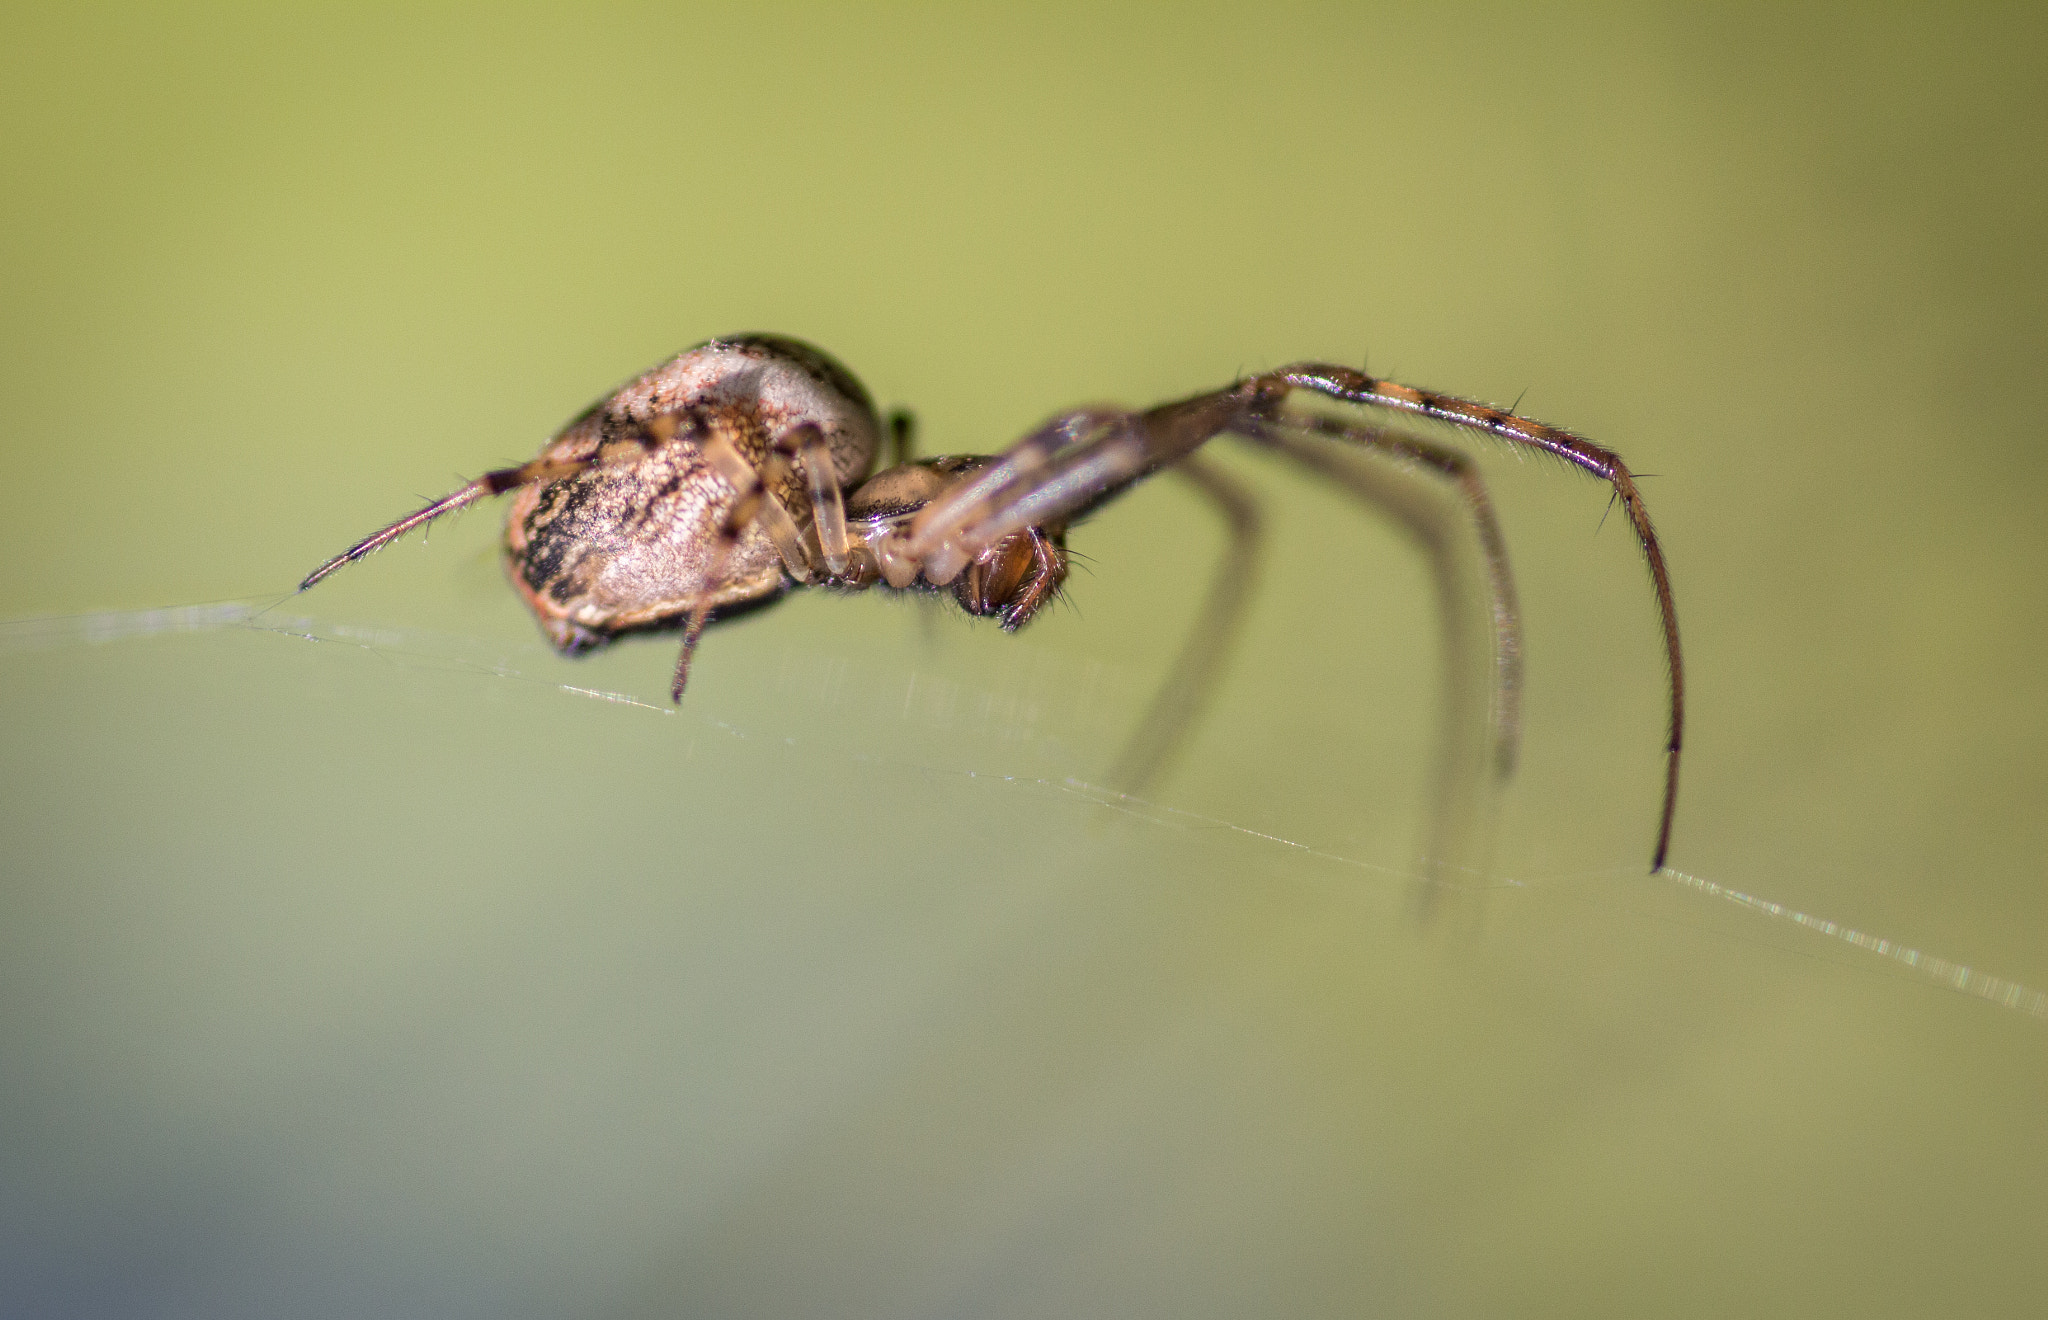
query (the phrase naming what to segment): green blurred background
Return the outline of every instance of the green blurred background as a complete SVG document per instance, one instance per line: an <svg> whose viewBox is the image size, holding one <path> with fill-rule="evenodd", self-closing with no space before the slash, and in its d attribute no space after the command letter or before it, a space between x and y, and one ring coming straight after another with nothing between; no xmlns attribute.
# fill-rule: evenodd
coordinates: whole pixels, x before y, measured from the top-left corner
<svg viewBox="0 0 2048 1320"><path fill-rule="evenodd" d="M842 8L11 8L0 24L0 429L10 493L0 525L0 1310L22 1315L680 1315L2037 1314L2048 1283L2048 945L2042 362L2048 343L2048 79L2035 9L1501 8L846 9ZM1648 878L1663 677L1641 564L1594 481L1485 449L1529 616L1527 749L1484 848L1487 882L1415 901L1443 674L1431 567L1397 527L1262 455L1223 457L1265 499L1273 535L1243 645L1177 770L1120 811L1094 786L1176 651L1224 542L1186 487L1157 481L1078 532L1073 601L1014 638L881 597L800 597L708 636L685 708L664 710L670 638L558 660L498 573L493 512L445 524L240 627L200 603L277 600L313 563L467 475L521 458L586 401L688 342L760 327L824 344L945 452L995 449L1055 408L1103 398L1145 404L1307 356L1504 402L1611 443L1641 470L1673 563L1695 699L1673 865L1690 875L1977 969L1960 993L1908 963L1668 876Z"/></svg>

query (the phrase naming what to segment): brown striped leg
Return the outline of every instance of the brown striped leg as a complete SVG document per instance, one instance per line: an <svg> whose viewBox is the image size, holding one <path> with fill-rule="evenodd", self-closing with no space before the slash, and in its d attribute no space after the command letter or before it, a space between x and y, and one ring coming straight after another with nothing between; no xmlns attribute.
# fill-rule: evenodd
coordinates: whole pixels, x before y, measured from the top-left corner
<svg viewBox="0 0 2048 1320"><path fill-rule="evenodd" d="M736 504L747 499L750 493L759 491L764 497L752 511L759 520L775 545L787 571L799 583L811 583L820 572L790 512L762 483L762 473L723 436L706 436L702 451L707 462L737 491ZM778 476L786 470L788 460L772 448L763 464ZM744 525L731 533L735 539Z"/></svg>
<svg viewBox="0 0 2048 1320"><path fill-rule="evenodd" d="M902 550L934 585L948 585L975 555L1010 533L1038 523L1059 521L1058 516L1033 517L1038 508L1086 502L1092 493L1075 482L1074 464L1104 451L1103 433L1110 433L1109 446L1126 450L1135 415L1120 410L1097 407L1063 413L995 457L993 461L930 501L910 525Z"/></svg>
<svg viewBox="0 0 2048 1320"><path fill-rule="evenodd" d="M672 683L671 699L679 704L686 689L690 665L703 632L724 567L748 527L758 520L767 527L783 558L785 568L801 581L810 581L813 570L787 510L762 481L759 472L723 435L712 434L705 437L702 450L707 461L738 492L715 532L706 572L704 593L686 613L683 640Z"/></svg>
<svg viewBox="0 0 2048 1320"><path fill-rule="evenodd" d="M811 504L812 525L826 572L836 579L846 572L849 549L844 497L833 456L820 428L816 424L807 423L794 428L776 442L775 452L793 457L806 482Z"/></svg>
<svg viewBox="0 0 2048 1320"><path fill-rule="evenodd" d="M361 559L415 529L481 499L501 494L522 486L561 479L603 462L603 451L594 449L590 455L576 460L549 460L545 454L519 466L492 471L375 533L319 566L302 581L297 590L305 591L341 567ZM648 424L636 447L643 452L668 442L682 425L677 417L661 417Z"/></svg>
<svg viewBox="0 0 2048 1320"><path fill-rule="evenodd" d="M1656 599L1669 671L1669 714L1664 798L1651 872L1662 869L1673 826L1684 720L1684 676L1675 604L1666 561L1632 472L1618 455L1575 434L1474 401L1378 379L1348 367L1303 362L1254 379L1253 386L1303 388L1350 403L1399 411L1482 433L1557 456L1608 482L1621 504L1647 562Z"/></svg>
<svg viewBox="0 0 2048 1320"><path fill-rule="evenodd" d="M718 528L705 578L706 590L686 613L683 640L671 687L672 701L679 703L686 687L691 661L706 624L711 606L709 598L718 583L725 564L748 524L758 517L760 508L770 500L756 477L751 486L736 499Z"/></svg>
<svg viewBox="0 0 2048 1320"><path fill-rule="evenodd" d="M581 470L590 463L546 464L536 460L520 467L493 471L371 535L321 565L303 579L297 590L305 591L344 565L356 562L411 531L474 502L533 482L553 480Z"/></svg>
<svg viewBox="0 0 2048 1320"><path fill-rule="evenodd" d="M1060 415L930 501L913 521L899 551L931 584L944 585L1006 538L1056 526L1109 500L1151 471L1189 459L1196 448L1244 417L1244 393L1234 389L1141 413L1094 407ZM1171 755L1220 672L1255 572L1260 525L1254 501L1237 483L1204 465L1188 466L1189 479L1220 508L1231 529L1232 545L1205 601L1196 630L1112 774L1113 780L1132 787L1150 779ZM1005 614L1004 628L1015 630L1039 602L1036 598ZM1058 576L1046 571L1038 579L1049 592ZM886 566L891 547L880 547Z"/></svg>
<svg viewBox="0 0 2048 1320"><path fill-rule="evenodd" d="M360 541L315 569L304 578L296 589L302 593L344 565L355 562L412 530L480 499L499 492L491 488L490 479L501 474L494 473L470 483Z"/></svg>
<svg viewBox="0 0 2048 1320"><path fill-rule="evenodd" d="M690 665L708 618L708 612L701 607L692 609L686 616L683 640L672 681L671 696L674 703L680 703L687 685Z"/></svg>
<svg viewBox="0 0 2048 1320"><path fill-rule="evenodd" d="M1247 421L1267 395L1276 406L1288 386L1254 381L1138 413L1097 406L1062 414L1007 450L969 480L937 497L912 525L906 552L923 565L925 578L938 584L947 581L975 554L1025 527L1061 524L1102 505L1142 477L1183 459L1210 439Z"/></svg>

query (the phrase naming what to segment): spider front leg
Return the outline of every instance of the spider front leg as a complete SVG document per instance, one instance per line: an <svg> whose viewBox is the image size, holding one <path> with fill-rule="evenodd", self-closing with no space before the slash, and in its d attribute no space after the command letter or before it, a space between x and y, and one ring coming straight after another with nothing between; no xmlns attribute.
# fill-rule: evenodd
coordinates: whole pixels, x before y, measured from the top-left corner
<svg viewBox="0 0 2048 1320"><path fill-rule="evenodd" d="M917 501L870 538L883 577L893 586L905 587L920 579L933 586L947 586L1002 547L1020 545L1017 537L1056 541L1070 521L1107 501L1147 474L1184 457L1239 419L1243 412L1242 391L1233 389L1140 413L1100 406L1073 410L1056 417L1002 453L993 457L933 461L955 464L956 479L939 490L921 492ZM1028 610L1020 615L1005 612L1005 627L1013 630L1029 617Z"/></svg>
<svg viewBox="0 0 2048 1320"><path fill-rule="evenodd" d="M1139 413L1098 405L1061 414L998 456L975 478L935 499L910 528L903 550L935 581L947 581L975 550L1028 526L1069 521L1100 506L1147 475L1180 460L1219 434L1246 425L1275 392L1271 385L1255 380Z"/></svg>
<svg viewBox="0 0 2048 1320"><path fill-rule="evenodd" d="M1575 434L1482 403L1380 379L1348 367L1318 363L1301 363L1256 378L1246 383L1277 402L1289 389L1305 389L1351 404L1388 409L1487 434L1511 444L1545 452L1562 459L1607 482L1624 511L1647 563L1656 601L1669 673L1669 714L1664 795L1651 873L1662 869L1672 833L1684 723L1684 674L1675 603L1665 557L1632 472L1618 454ZM1269 405L1263 411L1271 417L1277 405Z"/></svg>
<svg viewBox="0 0 2048 1320"><path fill-rule="evenodd" d="M906 586L919 575L933 585L949 585L979 553L1030 526L1061 525L1096 501L1100 491L1125 484L1142 474L1144 452L1139 415L1108 407L1090 407L1062 413L997 456L975 459L959 480L928 500L914 518L882 547L882 570L893 586Z"/></svg>
<svg viewBox="0 0 2048 1320"><path fill-rule="evenodd" d="M1325 423L1286 410L1289 393L1302 388L1354 405L1391 409L1486 434L1565 459L1610 483L1647 560L1662 626L1670 679L1670 710L1664 794L1651 870L1662 869L1673 825L1683 724L1683 670L1674 603L1665 559L1633 476L1618 455L1568 432L1477 402L1380 380L1348 367L1308 362L1239 381L1228 388L1136 413L1096 407L1063 414L995 459L979 475L934 499L899 536L898 551L904 562L933 582L949 582L977 553L1027 526L1070 520L1109 500L1143 476L1180 460L1225 431L1270 438L1278 427L1331 434ZM1504 549L1487 503L1466 461L1410 436L1397 443L1377 442L1372 428L1335 430L1437 467L1462 485L1478 523L1496 593L1497 663L1502 683L1519 687L1520 651Z"/></svg>

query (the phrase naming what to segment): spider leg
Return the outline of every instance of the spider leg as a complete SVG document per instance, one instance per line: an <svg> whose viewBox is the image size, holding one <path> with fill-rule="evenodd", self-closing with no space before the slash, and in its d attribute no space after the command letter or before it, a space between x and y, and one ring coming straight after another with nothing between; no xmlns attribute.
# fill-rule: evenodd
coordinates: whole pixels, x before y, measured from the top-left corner
<svg viewBox="0 0 2048 1320"><path fill-rule="evenodd" d="M807 423L795 428L776 442L776 453L793 453L806 479L812 507L812 524L826 571L834 577L844 575L847 566L849 547L844 497L831 451L820 428L816 424Z"/></svg>
<svg viewBox="0 0 2048 1320"><path fill-rule="evenodd" d="M889 432L889 445L885 467L894 467L910 462L914 455L917 426L915 414L908 409L899 407L891 410L886 420Z"/></svg>
<svg viewBox="0 0 2048 1320"><path fill-rule="evenodd" d="M924 577L935 585L951 583L978 551L1027 526L1059 521L1090 501L1112 472L1128 469L1132 476L1143 473L1145 448L1137 427L1138 415L1111 408L1097 407L1074 410L1056 417L927 504L910 525L901 550L908 560L921 565Z"/></svg>
<svg viewBox="0 0 2048 1320"><path fill-rule="evenodd" d="M360 541L315 569L302 580L296 590L304 592L344 565L357 561L413 529L494 493L489 486L487 477L470 483Z"/></svg>
<svg viewBox="0 0 2048 1320"><path fill-rule="evenodd" d="M942 587L966 572L971 593L981 556L1013 536L1030 535L1035 549L1072 519L1113 498L1148 473L1191 458L1193 451L1222 431L1248 424L1245 404L1252 393L1236 387L1141 413L1098 407L1061 414L949 487L933 494L906 526L874 543L884 577L901 587L917 576ZM1136 787L1156 773L1173 751L1221 670L1256 569L1260 526L1255 502L1236 483L1204 466L1188 465L1188 474L1200 491L1218 505L1231 529L1232 545L1198 617L1197 628L1112 774L1114 780ZM1021 626L1063 575L1055 563L1045 564L1031 580L1040 590L1004 612L1006 631Z"/></svg>
<svg viewBox="0 0 2048 1320"><path fill-rule="evenodd" d="M726 437L709 435L701 449L707 462L740 494L734 508L752 492L760 489L766 496L753 512L768 532L786 568L798 582L809 583L816 577L818 568L790 512L778 497L764 487L761 472ZM781 475L787 460L773 448L763 460L771 475ZM718 561L731 551L731 543L721 540ZM744 528L744 523L729 529L734 540ZM721 537L729 530L722 525Z"/></svg>
<svg viewBox="0 0 2048 1320"><path fill-rule="evenodd" d="M680 704L687 685L690 665L708 619L708 611L700 607L691 609L686 617L683 639L672 681L671 694L672 702Z"/></svg>
<svg viewBox="0 0 2048 1320"><path fill-rule="evenodd" d="M681 703L693 656L709 618L712 590L721 580L726 563L747 527L761 516L761 509L776 502L765 490L754 470L735 451L734 455L744 467L746 483L721 520L716 530L705 576L706 590L686 612L683 639L671 686L672 701ZM714 447L707 444L707 454ZM724 446L721 439L714 444Z"/></svg>
<svg viewBox="0 0 2048 1320"><path fill-rule="evenodd" d="M1441 694L1421 861L1434 882L1415 891L1427 911L1443 898L1443 882L1456 883L1478 873L1489 851L1486 824L1494 819L1486 791L1509 775L1518 743L1519 636L1513 589L1504 547L1494 553L1499 538L1476 466L1466 455L1396 431L1329 420L1329 427L1296 426L1291 415L1287 424L1261 422L1245 429L1248 437L1279 452L1402 526L1421 547L1435 583ZM1473 597L1474 580L1458 552L1474 522L1482 529L1489 625L1482 634ZM1439 497L1447 475L1461 466L1471 481L1449 486L1460 499L1455 508ZM1481 683L1475 657L1489 658L1488 681ZM1392 462L1370 461L1376 452Z"/></svg>
<svg viewBox="0 0 2048 1320"><path fill-rule="evenodd" d="M1096 414L1062 419L1022 443L1027 460L1009 464L1015 449L998 458L1007 479L990 481L985 473L937 496L914 524L908 551L915 558L928 521L951 529L937 549L970 556L1023 528L1068 520L1109 501L1150 472L1176 463L1188 469L1195 450L1219 433L1239 433L1330 472L1329 458L1304 437L1316 434L1386 451L1454 480L1479 530L1491 590L1498 717L1493 723L1494 764L1503 771L1513 758L1519 724L1520 650L1519 617L1504 542L1476 466L1456 451L1410 436L1279 412L1278 401L1253 383L1135 414ZM1203 650L1197 640L1188 648L1116 769L1119 776L1140 779L1157 771L1226 655L1226 647ZM1432 854L1448 856L1448 824L1457 817L1458 783L1470 778L1447 741L1436 794L1439 837ZM1243 578L1219 577L1204 613L1204 629L1239 608L1229 597L1248 589L1251 566L1247 562ZM1231 508L1229 496L1210 487L1204 491L1223 505L1237 536L1256 537L1256 512ZM1330 473L1364 494L1355 475L1338 470ZM1453 698L1448 719L1471 704ZM1208 471L1197 465L1189 471L1199 484ZM923 572L929 580L936 570L927 558Z"/></svg>
<svg viewBox="0 0 2048 1320"><path fill-rule="evenodd" d="M361 559L415 529L477 501L527 485L568 477L604 461L605 449L596 446L586 455L575 458L550 457L547 452L517 467L494 470L376 532L319 566L302 580L297 590L305 591L341 567ZM647 424L631 448L643 451L671 440L681 425L679 418L666 415Z"/></svg>
<svg viewBox="0 0 2048 1320"><path fill-rule="evenodd" d="M1193 626L1156 695L1106 776L1108 783L1126 793L1142 793L1173 758L1212 694L1232 653L1261 566L1263 527L1258 500L1245 485L1193 454L1175 468L1218 510L1230 535Z"/></svg>
<svg viewBox="0 0 2048 1320"><path fill-rule="evenodd" d="M1348 424L1334 418L1289 414L1283 424L1263 422L1243 428L1248 437L1267 445L1383 507L1392 505L1384 493L1374 490L1369 475L1339 464L1319 446L1304 442L1301 432L1378 451L1423 467L1453 482L1477 532L1487 575L1493 644L1493 711L1494 773L1504 779L1512 773L1518 753L1524 666L1519 607L1504 536L1477 463L1461 451L1416 436L1377 426ZM1442 537L1425 515L1411 516L1396 507L1395 512L1440 558ZM1440 581L1440 593L1451 585Z"/></svg>
<svg viewBox="0 0 2048 1320"><path fill-rule="evenodd" d="M1146 474L1173 464L1187 465L1198 448L1219 433L1239 433L1330 472L1310 436L1348 441L1427 466L1455 482L1479 530L1491 594L1497 719L1492 722L1495 767L1504 771L1513 759L1518 729L1521 664L1519 617L1504 542L1476 466L1463 454L1418 438L1280 410L1286 387L1273 392L1256 381L1136 414L1094 412L1061 418L998 458L994 477L986 471L935 497L913 524L907 552L914 560L925 545L924 576L946 572L945 555L972 556L1023 528L1065 522L1114 498ZM1116 770L1134 778L1151 775L1171 752L1176 727L1201 699L1203 653L1190 649ZM1436 792L1439 837L1431 852L1440 859L1449 854L1449 823L1458 818L1459 784L1472 777L1447 738ZM1226 577L1212 589L1212 601L1240 588ZM1227 496L1211 490L1239 530L1254 536L1228 509ZM1455 698L1455 686L1446 719L1472 704ZM1221 667L1221 648L1207 656L1212 669Z"/></svg>
<svg viewBox="0 0 2048 1320"><path fill-rule="evenodd" d="M763 481L759 470L722 434L707 435L702 450L707 461L738 493L713 532L712 546L704 579L707 585L704 595L686 612L683 640L671 687L672 700L679 703L686 688L691 662L709 617L711 601L729 559L747 529L759 520L775 542L786 569L801 581L811 581L815 570L787 509ZM779 462L779 455L771 449L766 462Z"/></svg>
<svg viewBox="0 0 2048 1320"><path fill-rule="evenodd" d="M1288 393L1301 388L1350 404L1391 409L1479 432L1564 459L1607 481L1624 510L1650 570L1667 658L1670 697L1664 792L1652 870L1662 869L1674 822L1684 711L1683 663L1668 567L1634 478L1618 455L1571 433L1481 403L1381 380L1349 367L1304 363L1246 379L1230 387L1136 414L1094 407L1061 415L1005 452L975 476L938 496L916 517L896 549L933 584L949 583L975 555L1023 527L1064 523L1113 498L1137 479L1182 459L1220 433L1293 422L1284 408ZM1512 601L1502 549L1468 486L1500 601ZM1506 674L1519 679L1519 642L1504 642L1515 654L1506 658ZM1442 467L1441 457L1410 443L1408 456Z"/></svg>
<svg viewBox="0 0 2048 1320"><path fill-rule="evenodd" d="M341 567L358 561L414 529L483 498L493 496L526 484L572 474L588 464L547 464L544 472L530 475L528 470L536 467L537 461L519 467L493 471L378 531L322 564L302 580L297 591L305 591Z"/></svg>
<svg viewBox="0 0 2048 1320"><path fill-rule="evenodd" d="M929 501L906 528L879 546L886 574L892 556L934 585L950 584L970 561L1008 537L1033 528L1057 528L1105 503L1145 476L1186 457L1210 438L1254 419L1250 407L1263 399L1255 382L1136 413L1097 405L1060 414Z"/></svg>
<svg viewBox="0 0 2048 1320"><path fill-rule="evenodd" d="M1484 434L1559 457L1608 482L1621 504L1647 562L1656 599L1669 673L1669 714L1665 792L1651 872L1662 869L1673 826L1684 720L1683 665L1674 599L1665 557L1632 473L1618 455L1575 434L1474 401L1374 378L1353 368L1302 362L1256 378L1246 383L1263 392L1303 388L1344 402L1404 412Z"/></svg>

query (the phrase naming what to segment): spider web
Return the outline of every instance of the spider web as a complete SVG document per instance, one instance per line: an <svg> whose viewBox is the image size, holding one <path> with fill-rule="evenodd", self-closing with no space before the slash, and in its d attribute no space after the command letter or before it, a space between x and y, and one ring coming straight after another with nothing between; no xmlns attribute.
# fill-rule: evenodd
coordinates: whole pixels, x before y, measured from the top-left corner
<svg viewBox="0 0 2048 1320"><path fill-rule="evenodd" d="M630 691L563 682L537 671L555 661L543 652L537 665L498 639L421 628L356 624L296 610L289 595L0 621L0 657L208 634L350 649L406 671L448 675L462 682L500 685L534 701L560 697L629 709L638 717L695 720L710 730L738 739L774 736ZM1350 872L1371 883L1461 893L1490 889L1565 893L1575 880L1640 885L1643 877L1621 868L1539 878L1449 878L1424 866L1372 860L1317 841L1179 807L1160 794L1137 795L1077 776L982 771L945 765L920 764L923 774L974 780L1003 792L1087 804L1147 830L1228 835L1282 858L1298 858ZM829 702L877 701L895 707L904 720L975 725L988 735L1057 760L1067 756L1071 728L1089 725L1126 700L1122 693L1098 693L1102 671L1041 673L1032 686L1067 693L1068 708L1048 720L1044 703L998 689L968 690L956 681L910 676L884 696L870 689L850 696L844 667L788 664L771 681L783 688L809 688ZM2048 992L1888 936L1872 933L1722 881L1668 868L1647 883L1736 910L1762 928L1788 931L1854 957L1850 965L1902 977L2048 1022Z"/></svg>

